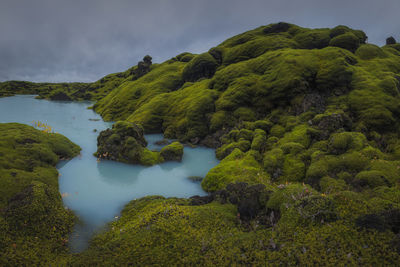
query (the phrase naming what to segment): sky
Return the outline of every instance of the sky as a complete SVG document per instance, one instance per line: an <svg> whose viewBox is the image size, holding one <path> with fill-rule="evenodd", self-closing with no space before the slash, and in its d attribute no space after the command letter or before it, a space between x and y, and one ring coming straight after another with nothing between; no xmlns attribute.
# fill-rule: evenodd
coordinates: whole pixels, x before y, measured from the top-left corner
<svg viewBox="0 0 400 267"><path fill-rule="evenodd" d="M387 37L393 36L400 41L400 21L397 16L400 11L400 0L280 0L276 1L264 0L0 0L0 81L13 80L23 80L39 82L88 82L95 81L110 73L123 71L136 64L147 54L153 56L153 62L162 62L183 52L202 53L230 37L259 26L282 21L293 23L303 27L314 28L333 27L337 25L345 25L366 31L370 43L383 45Z"/></svg>

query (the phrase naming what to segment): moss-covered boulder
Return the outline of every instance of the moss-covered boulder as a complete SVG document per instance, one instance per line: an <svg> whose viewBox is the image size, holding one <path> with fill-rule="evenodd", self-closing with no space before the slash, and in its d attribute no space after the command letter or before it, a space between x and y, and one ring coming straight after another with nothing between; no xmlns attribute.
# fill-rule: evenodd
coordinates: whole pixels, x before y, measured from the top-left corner
<svg viewBox="0 0 400 267"><path fill-rule="evenodd" d="M97 148L96 156L100 159L114 160L134 164L153 165L163 161L158 152L153 152L146 148L147 143L144 137L144 132L142 126L128 122L121 121L114 123L111 129L107 129L99 133L97 140L98 150Z"/></svg>
<svg viewBox="0 0 400 267"><path fill-rule="evenodd" d="M161 149L160 154L166 162L167 161L178 161L178 162L182 161L183 154L183 150L184 148L182 144L178 142L174 142L166 146Z"/></svg>

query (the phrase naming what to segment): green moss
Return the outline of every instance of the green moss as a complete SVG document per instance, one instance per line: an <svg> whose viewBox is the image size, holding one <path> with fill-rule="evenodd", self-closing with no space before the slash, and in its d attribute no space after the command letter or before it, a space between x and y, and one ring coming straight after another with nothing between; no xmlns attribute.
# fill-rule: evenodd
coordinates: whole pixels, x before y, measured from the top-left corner
<svg viewBox="0 0 400 267"><path fill-rule="evenodd" d="M305 150L304 146L299 143L293 142L289 142L287 143L286 143L281 146L280 147L285 154L291 154L296 155Z"/></svg>
<svg viewBox="0 0 400 267"><path fill-rule="evenodd" d="M136 124L124 121L119 121L114 124L113 125L112 129L107 129L101 132L98 137L97 151L94 155L99 159L114 160L132 164L153 165L163 162L164 159L159 152L150 151L147 147L146 149L147 143L144 137L143 127ZM167 159L170 151L169 147L164 150ZM175 145L171 147L175 147Z"/></svg>
<svg viewBox="0 0 400 267"><path fill-rule="evenodd" d="M294 204L298 200L308 196L314 192L310 187L296 183L291 184L281 185L279 189L274 192L269 199L267 203L267 207L273 209L277 209L283 211L286 209L286 204Z"/></svg>
<svg viewBox="0 0 400 267"><path fill-rule="evenodd" d="M236 149L238 149L243 152L247 152L251 147L251 142L247 140L243 139L239 139L237 142L233 142L222 146L216 150L216 154L217 158L221 160L222 159L229 155L230 153Z"/></svg>
<svg viewBox="0 0 400 267"><path fill-rule="evenodd" d="M141 124L146 133L163 133L167 137L186 142L212 141L218 147L217 156L223 160L208 173L202 184L205 190L215 192L234 182L263 183L271 192L264 192L268 204L265 210L257 211L266 216L267 225L259 218L245 222L237 216L239 209L252 210L250 195L240 207L207 201L208 197L197 199L199 206L190 206L191 200L150 197L133 202L124 210L122 219L112 224L108 230L96 237L88 251L72 258L47 254L45 262L54 265L127 265L132 264L189 265L396 265L400 260L393 244L399 239L394 232L356 229L355 222L361 216L398 207L399 164L400 96L400 50L397 44L380 47L366 43L366 33L343 26L330 29L309 29L282 22L257 28L231 38L201 55L184 53L161 64L151 65L145 75L138 77L139 65L121 73L111 74L91 84L43 84L21 82L0 83L0 96L22 93L34 93L44 97L61 93L73 99L99 99L93 108L107 120L124 120ZM21 155L31 155L32 162L26 162L24 157L14 157L0 151L1 185L5 188L0 196L3 206L8 204L10 196L30 186L32 181L40 182L47 186L34 185L42 190L56 186L56 170L48 167L56 163L59 157L70 157L70 146L61 141L47 146L32 143L16 151ZM133 136L125 138L126 123L119 123L121 129L108 135L109 146L122 146L126 150L122 154L146 164L153 164L164 159L159 153L150 151ZM37 259L37 243L33 251L23 250L15 257ZM11 235L0 236L0 248L5 247L10 253ZM8 232L11 226L0 215L0 231ZM220 196L219 202L235 201ZM8 142L0 138L0 147Z"/></svg>
<svg viewBox="0 0 400 267"><path fill-rule="evenodd" d="M251 144L251 149L263 153L264 149L265 149L266 138L266 134L264 130L260 129L256 129L254 133L254 137Z"/></svg>
<svg viewBox="0 0 400 267"><path fill-rule="evenodd" d="M363 171L358 173L355 178L359 184L360 183L363 186L368 186L372 188L385 185L388 185L388 181L382 172L373 170L371 171Z"/></svg>
<svg viewBox="0 0 400 267"><path fill-rule="evenodd" d="M381 48L375 45L371 44L363 44L365 45L361 45L356 51L355 54L360 58L364 60L370 60L378 57L380 58L385 57L385 54Z"/></svg>
<svg viewBox="0 0 400 267"><path fill-rule="evenodd" d="M218 65L215 59L208 53L204 53L194 57L185 67L183 70L182 76L185 81L196 81L201 78L211 78L214 74Z"/></svg>
<svg viewBox="0 0 400 267"><path fill-rule="evenodd" d="M330 46L340 47L341 48L346 49L350 51L355 52L359 46L360 45L360 41L358 37L352 33L350 32L349 32L337 36L331 39L329 43Z"/></svg>
<svg viewBox="0 0 400 267"><path fill-rule="evenodd" d="M278 124L275 125L271 128L270 133L271 136L279 138L283 136L285 132L285 128Z"/></svg>
<svg viewBox="0 0 400 267"><path fill-rule="evenodd" d="M321 192L324 192L325 194L329 194L341 191L345 191L348 190L348 186L344 180L342 179L335 179L328 176L326 176L322 178L319 183L321 190Z"/></svg>
<svg viewBox="0 0 400 267"><path fill-rule="evenodd" d="M183 150L184 148L182 144L178 142L174 142L166 146L161 149L160 154L164 159L164 160L168 161L172 160L173 161L181 161L183 156Z"/></svg>
<svg viewBox="0 0 400 267"><path fill-rule="evenodd" d="M294 39L299 45L301 48L306 49L316 49L314 48L320 49L328 46L331 38L330 39L329 31L325 29L324 30L320 30L306 31L307 32L297 34Z"/></svg>
<svg viewBox="0 0 400 267"><path fill-rule="evenodd" d="M12 123L0 124L0 178L0 227L1 231L0 244L0 265L28 265L53 264L56 260L67 256L66 242L69 234L72 229L75 217L72 213L64 208L58 188L58 173L55 167L60 158L64 159L74 157L80 152L80 148L62 135L42 132L26 125Z"/></svg>
<svg viewBox="0 0 400 267"><path fill-rule="evenodd" d="M342 132L344 133L339 133L331 135L329 143L329 148L331 153L337 154L341 154L345 152L350 150L354 150L359 151L366 146L366 142L367 142L366 138L363 134L355 132Z"/></svg>
<svg viewBox="0 0 400 267"><path fill-rule="evenodd" d="M297 126L291 131L285 134L283 138L280 139L279 144L284 144L289 142L293 142L298 143L304 146L304 147L308 147L310 144L311 139L310 138L308 130L308 126L304 125L301 125ZM271 135L272 133L272 128L271 130Z"/></svg>
<svg viewBox="0 0 400 267"><path fill-rule="evenodd" d="M215 167L209 171L205 178L202 182L202 186L204 190L211 192L216 190L223 189L227 184L235 182L246 182L252 184L263 183L267 183L269 180L269 175L261 170L261 166L256 160L249 152L245 153L240 150L236 148Z"/></svg>

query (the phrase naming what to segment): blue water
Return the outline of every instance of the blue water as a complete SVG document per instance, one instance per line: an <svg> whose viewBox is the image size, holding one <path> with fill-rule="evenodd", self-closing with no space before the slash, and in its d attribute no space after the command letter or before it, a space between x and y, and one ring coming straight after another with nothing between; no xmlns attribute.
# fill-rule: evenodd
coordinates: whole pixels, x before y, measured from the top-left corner
<svg viewBox="0 0 400 267"><path fill-rule="evenodd" d="M169 162L149 167L131 165L109 161L97 161L93 154L97 149L97 137L99 132L111 126L112 124L101 120L100 116L88 108L93 103L87 102L67 102L40 100L36 99L32 96L14 96L0 99L0 122L17 122L32 125L32 121L40 121L51 126L54 131L63 134L82 148L81 155L69 161L59 163L59 187L65 206L74 211L80 220L70 238L69 243L72 251L77 252L86 248L88 241L95 231L99 231L106 223L118 217L124 205L134 199L149 195L161 195L167 197L188 197L194 195L205 195L199 183L194 183L186 178L190 176L205 176L210 169L219 163L212 149L200 147L195 148L185 147L182 163ZM158 150L163 146L156 146L154 142L163 139L162 135L146 135L149 149Z"/></svg>

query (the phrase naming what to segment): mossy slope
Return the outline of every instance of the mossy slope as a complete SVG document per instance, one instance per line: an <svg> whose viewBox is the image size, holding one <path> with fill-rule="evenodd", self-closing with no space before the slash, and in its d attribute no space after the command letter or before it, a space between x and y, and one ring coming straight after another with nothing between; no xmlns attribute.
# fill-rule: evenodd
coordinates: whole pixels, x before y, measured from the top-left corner
<svg viewBox="0 0 400 267"><path fill-rule="evenodd" d="M40 265L53 263L67 255L67 250L68 235L72 228L74 220L74 215L64 208L58 188L58 173L55 166L59 159L66 159L76 156L80 151L79 147L60 134L42 132L29 126L13 123L0 124L0 265L6 266L29 265Z"/></svg>
<svg viewBox="0 0 400 267"><path fill-rule="evenodd" d="M143 72L137 70L143 63L121 74L113 74L102 82L92 95L99 100L93 107L107 120L122 120L142 125L146 133L163 133L166 137L217 148L216 155L222 161L206 175L201 186L212 195L191 200L150 197L134 201L126 206L121 219L111 224L109 229L95 238L88 251L74 259L76 264L95 265L105 263L121 265L135 264L186 265L259 265L267 263L274 265L395 265L399 263L400 241L398 219L400 204L400 53L399 44L389 44L383 47L367 44L365 33L341 25L331 29L307 29L284 22L260 27L231 38L205 53L198 55L183 53L161 64L147 65ZM246 182L249 186L262 187L263 200L246 193L243 201L239 201L226 192L235 182ZM245 210L269 214L270 224L262 224L259 216L243 219Z"/></svg>

